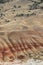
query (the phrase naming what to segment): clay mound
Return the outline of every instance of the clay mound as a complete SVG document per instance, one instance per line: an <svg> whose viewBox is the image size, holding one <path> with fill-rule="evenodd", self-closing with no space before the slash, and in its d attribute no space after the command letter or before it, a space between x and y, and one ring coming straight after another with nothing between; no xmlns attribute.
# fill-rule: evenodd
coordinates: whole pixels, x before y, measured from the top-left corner
<svg viewBox="0 0 43 65"><path fill-rule="evenodd" d="M8 34L4 36L0 36L0 60L1 58L0 62L1 61L3 60L4 61L14 61L16 59L23 60L24 59L25 60L30 58L39 59L43 60L43 33L41 31L37 31L33 30L34 31L16 31L18 32L14 31L9 33L6 33ZM36 54L36 52L37 52L37 53Z"/></svg>

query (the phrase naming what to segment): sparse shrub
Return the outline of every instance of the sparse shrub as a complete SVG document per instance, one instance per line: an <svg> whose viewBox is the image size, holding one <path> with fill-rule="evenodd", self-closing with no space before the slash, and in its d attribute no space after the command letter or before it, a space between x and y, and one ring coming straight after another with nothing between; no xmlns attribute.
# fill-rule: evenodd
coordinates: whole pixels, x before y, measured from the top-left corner
<svg viewBox="0 0 43 65"><path fill-rule="evenodd" d="M40 9L43 9L43 7L40 7Z"/></svg>
<svg viewBox="0 0 43 65"><path fill-rule="evenodd" d="M43 0L40 1L43 2Z"/></svg>
<svg viewBox="0 0 43 65"><path fill-rule="evenodd" d="M16 8L16 5L13 6Z"/></svg>
<svg viewBox="0 0 43 65"><path fill-rule="evenodd" d="M15 16L19 17L20 16L24 16L24 14L18 14Z"/></svg>
<svg viewBox="0 0 43 65"><path fill-rule="evenodd" d="M21 8L21 6L18 6L18 8Z"/></svg>
<svg viewBox="0 0 43 65"><path fill-rule="evenodd" d="M19 15L22 16L24 16L24 14Z"/></svg>
<svg viewBox="0 0 43 65"><path fill-rule="evenodd" d="M0 0L0 3L5 3L11 1L9 0Z"/></svg>
<svg viewBox="0 0 43 65"><path fill-rule="evenodd" d="M29 16L29 14L26 15Z"/></svg>
<svg viewBox="0 0 43 65"><path fill-rule="evenodd" d="M11 22L9 20L5 20L5 22Z"/></svg>
<svg viewBox="0 0 43 65"><path fill-rule="evenodd" d="M1 13L0 14L0 18L3 16L5 16L5 14Z"/></svg>
<svg viewBox="0 0 43 65"><path fill-rule="evenodd" d="M13 10L14 12L16 11L14 10Z"/></svg>
<svg viewBox="0 0 43 65"><path fill-rule="evenodd" d="M37 9L38 3L36 1L31 7L30 5L30 10Z"/></svg>

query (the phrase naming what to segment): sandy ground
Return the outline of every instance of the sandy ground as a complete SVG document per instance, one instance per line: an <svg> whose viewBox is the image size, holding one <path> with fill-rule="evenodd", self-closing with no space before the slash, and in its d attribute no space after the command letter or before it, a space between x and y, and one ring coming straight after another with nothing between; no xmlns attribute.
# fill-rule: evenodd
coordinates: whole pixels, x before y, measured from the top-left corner
<svg viewBox="0 0 43 65"><path fill-rule="evenodd" d="M0 61L0 65L43 65L43 61L39 60L36 60L36 61L33 59L29 59L28 61L24 63L25 62L21 63L20 64L18 60L15 61L15 62L3 62L2 64ZM18 63L16 63L16 62L17 61Z"/></svg>

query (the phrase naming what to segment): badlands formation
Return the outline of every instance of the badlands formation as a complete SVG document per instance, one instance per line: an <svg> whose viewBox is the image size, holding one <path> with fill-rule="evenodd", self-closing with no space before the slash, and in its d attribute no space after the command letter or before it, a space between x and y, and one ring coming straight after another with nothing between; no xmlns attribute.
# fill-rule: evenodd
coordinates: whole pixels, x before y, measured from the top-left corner
<svg viewBox="0 0 43 65"><path fill-rule="evenodd" d="M21 62L25 62L29 59L32 58L36 60L38 59L43 61L43 0L7 0L3 1L5 0L0 0L0 62L11 62L15 61L15 59L21 60Z"/></svg>

